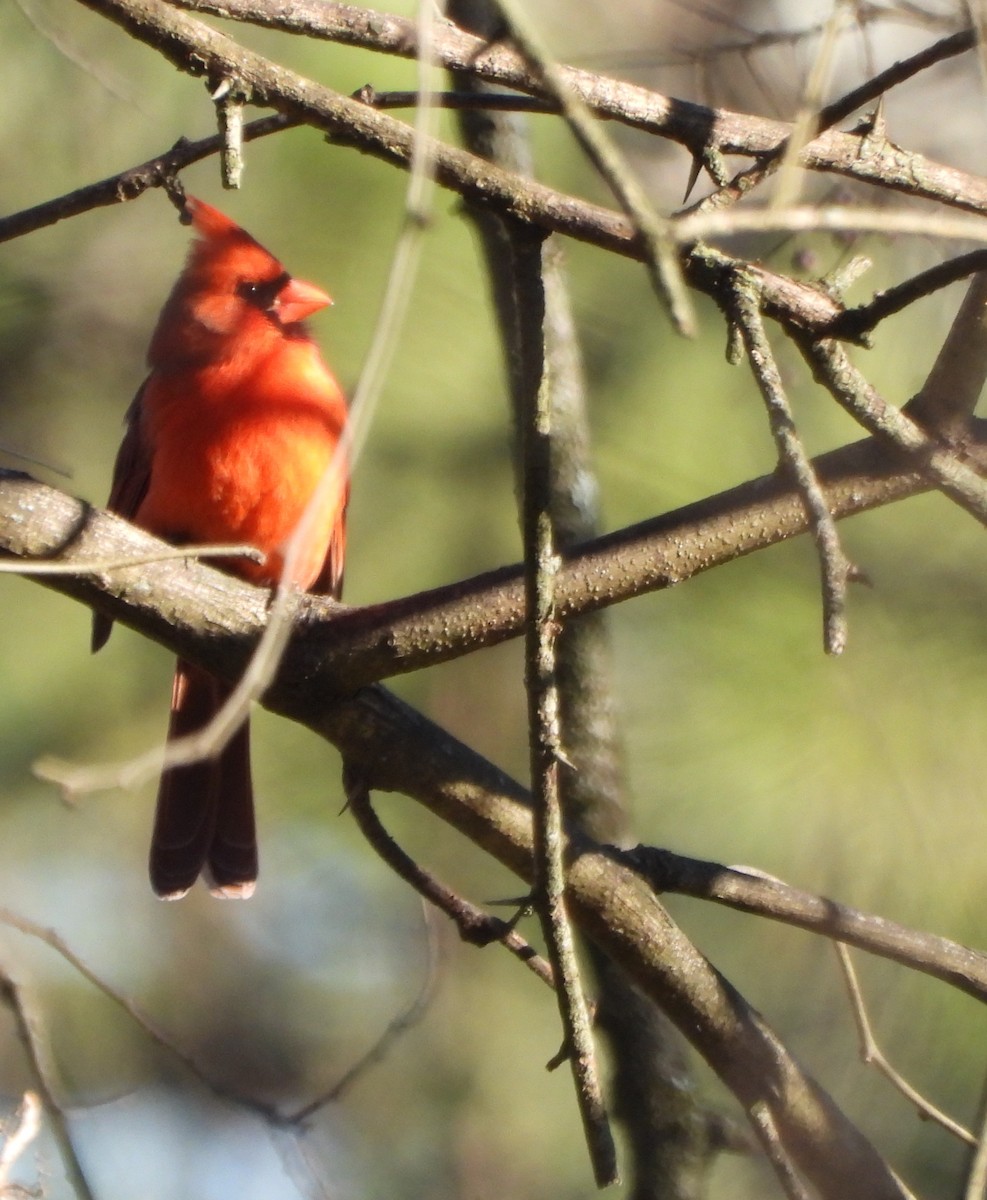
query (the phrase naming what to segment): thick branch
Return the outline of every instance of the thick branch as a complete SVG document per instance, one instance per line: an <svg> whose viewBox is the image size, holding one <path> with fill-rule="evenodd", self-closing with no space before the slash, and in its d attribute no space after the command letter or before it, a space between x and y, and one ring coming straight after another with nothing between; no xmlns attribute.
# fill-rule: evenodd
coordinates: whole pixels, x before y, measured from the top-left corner
<svg viewBox="0 0 987 1200"><path fill-rule="evenodd" d="M770 1114L787 1152L824 1195L842 1200L900 1198L908 1195L873 1148L817 1085L808 1079L765 1023L684 937L638 875L599 846L570 845L567 891L575 918L604 951L616 959L673 1020L736 1095L752 1118L762 1112ZM374 787L409 794L530 882L532 858L532 824L527 794L513 781L382 689L369 689L353 700L324 709L314 694L274 688L266 700L269 707L298 719L339 746L351 768L361 771Z"/></svg>
<svg viewBox="0 0 987 1200"><path fill-rule="evenodd" d="M640 86L567 66L563 68L565 85L599 115L678 142L694 153L713 152L760 157L777 153L793 132L791 124L666 96ZM826 131L803 148L797 160L802 167L846 176L974 212L987 212L987 179L949 167L862 132ZM413 20L325 0L295 0L288 6L277 0L178 0L182 7L412 58L419 52ZM534 95L545 94L540 74L509 43L488 43L448 23L437 23L432 49L439 64L446 69L471 73L484 80ZM974 46L973 35L968 31L928 49L928 63ZM893 69L886 74L887 87L908 75ZM834 117L824 113L823 121L837 119L846 113L852 98ZM871 100L871 91L860 91L859 103Z"/></svg>
<svg viewBox="0 0 987 1200"><path fill-rule="evenodd" d="M907 1195L878 1154L818 1086L804 1074L773 1033L683 936L636 873L596 846L572 847L568 888L577 920L672 1018L738 1097L752 1117L768 1111L788 1152L810 1179L816 1179L827 1194L846 1200L900 1200ZM377 789L403 792L416 799L530 882L532 855L532 825L527 793L500 771L382 689L368 689L352 700L327 705L318 687L276 683L265 698L266 706L311 728L338 746L349 765ZM210 658L204 638L189 657L204 663ZM186 654L186 641L175 635L171 647ZM162 594L159 607L167 611L172 597ZM216 629L223 628L219 612L215 612Z"/></svg>
<svg viewBox="0 0 987 1200"><path fill-rule="evenodd" d="M80 0L162 53L181 70L213 80L235 78L256 104L266 104L296 120L326 131L337 142L355 146L397 167L409 168L416 138L411 127L367 105L315 83L243 47L213 29L157 0ZM647 253L631 222L622 215L514 175L475 156L432 139L420 139L440 184L473 201L493 206L504 215L643 261ZM807 331L820 332L839 319L843 308L821 288L801 283L759 266L749 268L757 274L767 314ZM739 261L717 250L694 247L682 264L687 278L693 286L713 296L727 285Z"/></svg>
<svg viewBox="0 0 987 1200"><path fill-rule="evenodd" d="M512 566L388 603L354 610L314 596L303 599L304 622L282 668L282 678L317 679L323 695L351 693L364 684L426 667L519 636L525 620L521 566ZM775 473L569 550L556 584L559 610L565 619L680 583L699 573L807 531L807 518L801 499L786 478ZM266 618L267 593L204 566L171 561L94 577L51 576L42 581L171 646L184 639L192 647L205 631L217 630L207 648L210 668L231 677L241 670ZM0 550L22 558L111 559L153 552L160 544L149 535L21 474L0 471ZM929 490L930 484L918 470L869 439L812 460L830 512L839 519ZM966 460L987 472L987 423L974 421L964 451ZM152 598L158 592L169 595L168 612L160 613Z"/></svg>
<svg viewBox="0 0 987 1200"><path fill-rule="evenodd" d="M666 1011L752 1113L769 1111L787 1150L809 1177L838 1184L840 1197L904 1195L864 1139L803 1074L771 1032L695 950L672 923L638 873L615 854L586 842L572 848L568 890L579 923ZM360 771L371 786L411 795L525 878L531 878L531 823L527 794L512 780L381 689L368 689L350 701L332 703L317 678L305 681L278 679L265 698L266 706L315 730L339 746L351 768ZM176 631L159 639L202 665L213 665L215 639L241 642L250 605L235 607L228 619L223 612L223 577L212 571L218 587L205 595L211 635ZM181 575L177 573L175 591L159 590L156 604L163 630L167 626L167 614L180 607ZM143 568L145 591L162 584ZM264 594L243 588L239 597L251 601ZM122 523L101 518L102 523L127 531ZM188 578L202 574L202 567L186 571Z"/></svg>

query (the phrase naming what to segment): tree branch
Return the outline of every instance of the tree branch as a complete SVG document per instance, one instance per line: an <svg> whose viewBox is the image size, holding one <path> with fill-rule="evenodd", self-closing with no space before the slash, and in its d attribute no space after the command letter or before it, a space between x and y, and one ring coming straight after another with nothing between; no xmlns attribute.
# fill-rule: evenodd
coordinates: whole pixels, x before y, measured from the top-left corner
<svg viewBox="0 0 987 1200"><path fill-rule="evenodd" d="M793 133L791 124L666 96L640 86L572 67L563 67L565 85L598 115L677 142L696 155L713 148L720 154L760 156L776 154ZM828 130L804 147L798 161L802 167L857 179L972 212L987 212L987 179L933 161L898 147L886 139L868 139L865 133ZM418 52L414 23L405 18L326 0L295 0L288 6L277 0L175 0L184 8L411 58ZM544 98L540 74L509 43L484 41L447 22L437 24L434 48L437 63L446 69L471 73L486 81ZM975 40L967 30L955 41L937 42L918 59L921 68L971 48ZM896 75L894 67L886 74L887 88L912 74L906 67ZM843 119L844 109L823 110L823 122ZM864 91L850 111L872 98Z"/></svg>
<svg viewBox="0 0 987 1200"><path fill-rule="evenodd" d="M400 168L409 169L414 154L415 136L411 127L369 106L302 77L242 47L230 39L159 0L79 0L124 28L134 37L154 47L181 70L210 79L236 78L257 104L268 104L289 117L325 131L335 142L356 147ZM422 139L423 150L434 165L436 181L468 199L495 206L501 213L644 262L647 251L631 222L620 214L521 178L473 155L431 139ZM838 319L843 309L821 288L793 280L757 266L767 315L805 329L819 332ZM694 247L682 263L689 283L712 296L726 285L739 260L707 247Z"/></svg>
<svg viewBox="0 0 987 1200"><path fill-rule="evenodd" d="M524 619L522 572L517 564L384 604L353 609L324 598L302 597L300 627L282 667L282 678L317 676L324 695L350 693L368 683L458 657L521 635ZM566 619L678 584L700 573L805 532L809 523L799 494L789 481L776 473L586 543L567 552L556 584L559 613ZM266 621L267 593L203 565L163 561L107 575L47 576L41 581L166 644L195 643L207 627L221 630L206 647L207 666L225 677L236 677ZM19 473L0 470L0 551L20 557L76 561L84 571L86 559L110 560L135 555L154 557L162 543L124 522ZM931 485L916 464L869 439L811 460L833 519L840 519L930 490ZM964 447L964 462L987 474L987 422L973 420ZM165 619L152 601L157 589L171 595L171 607Z"/></svg>
<svg viewBox="0 0 987 1200"><path fill-rule="evenodd" d="M768 1113L788 1156L825 1194L847 1200L906 1196L880 1157L820 1088L808 1079L768 1027L698 953L668 917L638 873L617 854L583 841L569 844L567 890L575 919L670 1017L740 1099L750 1116ZM367 689L349 701L332 701L317 678L300 681L282 673L264 698L267 708L300 722L334 743L371 788L403 792L420 802L530 882L532 855L532 823L527 793L503 773L380 688ZM214 641L243 639L243 618L236 605L226 617L221 603L226 594L218 587L209 604L211 631L194 635L178 628L168 635L167 615L175 611L180 586L171 592L149 576L154 568L144 570L145 604L157 604L162 642L205 667L215 663ZM211 573L219 583L224 577L198 565L187 574ZM264 594L243 589L248 601Z"/></svg>
<svg viewBox="0 0 987 1200"><path fill-rule="evenodd" d="M675 892L769 918L824 936L920 971L961 990L983 1003L987 1003L987 955L938 936L912 930L885 918L868 914L828 898L817 896L750 869L685 857L665 850L642 846L625 853L624 860L637 868L658 892Z"/></svg>

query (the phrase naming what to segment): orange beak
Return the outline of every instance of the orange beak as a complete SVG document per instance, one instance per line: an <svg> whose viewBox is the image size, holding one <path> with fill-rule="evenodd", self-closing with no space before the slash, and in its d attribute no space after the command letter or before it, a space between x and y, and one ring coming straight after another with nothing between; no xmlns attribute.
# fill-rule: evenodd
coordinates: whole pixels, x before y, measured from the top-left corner
<svg viewBox="0 0 987 1200"><path fill-rule="evenodd" d="M331 297L322 290L311 284L291 278L278 294L274 304L274 309L281 323L286 325L298 322L327 306L333 303Z"/></svg>

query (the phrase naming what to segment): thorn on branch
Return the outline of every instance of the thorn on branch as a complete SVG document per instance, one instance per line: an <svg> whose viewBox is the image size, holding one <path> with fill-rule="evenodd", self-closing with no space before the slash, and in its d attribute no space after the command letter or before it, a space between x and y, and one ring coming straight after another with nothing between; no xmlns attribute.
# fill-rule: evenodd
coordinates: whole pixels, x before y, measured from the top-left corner
<svg viewBox="0 0 987 1200"><path fill-rule="evenodd" d="M722 189L728 185L730 178L723 155L714 146L706 145L692 152L692 163L689 176L683 197L683 204L687 203L690 196L703 170L707 172L717 188Z"/></svg>

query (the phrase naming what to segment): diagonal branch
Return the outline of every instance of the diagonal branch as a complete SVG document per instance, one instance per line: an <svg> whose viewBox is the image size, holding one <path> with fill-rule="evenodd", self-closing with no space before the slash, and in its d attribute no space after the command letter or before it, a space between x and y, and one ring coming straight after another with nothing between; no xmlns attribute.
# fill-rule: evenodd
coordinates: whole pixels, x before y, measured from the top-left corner
<svg viewBox="0 0 987 1200"><path fill-rule="evenodd" d="M164 54L178 69L211 79L236 78L249 90L254 103L270 105L289 117L325 131L337 142L356 147L400 168L409 169L415 153L415 133L409 126L350 97L335 92L266 59L159 0L79 0ZM525 179L464 151L429 138L418 143L434 166L436 181L472 201L493 206L504 215L582 240L642 262L648 254L632 223L622 215ZM820 288L789 279L757 266L766 314L796 327L818 332L839 318L843 308ZM681 265L691 286L714 296L726 286L739 261L710 247L693 246ZM889 154L888 178L893 180L902 154ZM965 184L953 179L949 197L960 195ZM987 184L983 208L987 212Z"/></svg>
<svg viewBox="0 0 987 1200"><path fill-rule="evenodd" d="M194 163L221 152L224 140L218 134L192 142L182 138L169 150L114 176L80 188L73 192L0 219L0 242L14 239L81 213L135 199L150 188L163 186L175 173ZM298 123L279 113L254 120L243 127L242 139L246 142L284 130Z"/></svg>
<svg viewBox="0 0 987 1200"><path fill-rule="evenodd" d="M741 1101L747 1113L768 1112L789 1155L824 1195L850 1200L900 1198L909 1195L855 1127L845 1119L827 1095L807 1077L767 1025L691 945L638 876L606 850L590 843L569 841L567 891L576 921L658 1002ZM326 707L317 694L286 690L276 685L265 701L273 710L292 716L338 745L351 768L361 772L370 787L404 792L461 831L530 883L532 866L532 822L528 794L505 775L381 688L368 689L352 700Z"/></svg>
<svg viewBox="0 0 987 1200"><path fill-rule="evenodd" d="M67 1178L77 1200L95 1200L95 1195L72 1137L66 1111L55 1092L52 1065L43 1034L27 1002L23 989L0 968L0 1002L12 1015L17 1036L25 1052L34 1089L48 1118L53 1138L57 1146Z"/></svg>
<svg viewBox="0 0 987 1200"><path fill-rule="evenodd" d="M700 158L706 151L756 157L777 154L793 133L792 124L670 97L635 84L571 67L563 67L565 85L598 115L676 142ZM973 212L987 212L987 179L928 159L863 132L826 131L802 149L799 161L802 168L834 173ZM277 0L176 0L185 8L410 58L417 54L415 24L406 18L327 0L295 0L288 6ZM472 73L485 81L543 97L542 78L514 48L473 36L446 22L438 25L434 43L436 62L448 70ZM974 47L971 30L929 46L917 63L920 69ZM913 74L907 67L885 73L887 88ZM823 124L843 119L844 109L823 109ZM854 108L871 99L871 91L864 90Z"/></svg>
<svg viewBox="0 0 987 1200"><path fill-rule="evenodd" d="M845 647L847 635L845 610L847 586L854 569L843 548L817 478L799 436L777 364L764 328L756 286L745 273L736 280L731 307L751 367L766 407L769 423L779 456L779 465L794 480L804 503L819 557L823 597L823 640L826 653L840 654Z"/></svg>
<svg viewBox="0 0 987 1200"><path fill-rule="evenodd" d="M983 1003L987 1003L987 955L947 939L909 929L886 918L868 914L834 900L815 895L750 869L685 857L665 850L642 846L624 853L623 860L636 868L658 893L672 892L707 900L742 912L755 914L833 939L922 972L955 987Z"/></svg>
<svg viewBox="0 0 987 1200"><path fill-rule="evenodd" d="M678 331L693 337L696 333L696 321L692 303L685 286L675 238L669 222L656 211L643 185L629 165L614 140L605 132L581 97L569 87L565 73L543 44L525 14L525 8L515 0L497 0L512 39L541 78L543 87L558 104L565 119L583 150L635 226L645 249L645 264L656 293L666 306Z"/></svg>
<svg viewBox="0 0 987 1200"><path fill-rule="evenodd" d="M847 1200L900 1197L906 1194L867 1142L795 1063L775 1035L682 935L634 868L615 853L583 841L569 846L567 888L576 922L662 1007L732 1089L753 1119L767 1114L787 1155L825 1194ZM331 702L318 678L294 679L281 675L264 698L266 706L309 727L339 747L351 769L358 770L371 788L405 792L455 827L530 882L532 855L532 823L527 794L512 780L381 688L367 689L351 700ZM165 638L171 649L205 665L212 661L211 636L175 629ZM237 637L237 616L224 617L221 589L212 597L212 633ZM164 629L175 606L175 594L163 589L155 595ZM155 587L145 573L145 588Z"/></svg>
<svg viewBox="0 0 987 1200"><path fill-rule="evenodd" d="M904 1200L908 1195L880 1156L821 1088L798 1065L775 1034L685 938L635 871L604 849L582 841L568 846L567 892L575 919L668 1014L734 1093L750 1116L767 1113L787 1154L824 1195L845 1200ZM317 686L300 687L278 679L265 697L265 706L308 727L338 746L349 766L376 789L401 792L419 801L530 883L533 841L529 795L509 777L381 688L367 689L351 700L330 704ZM203 661L207 638L201 638L191 660ZM171 608L172 598L165 592L158 597L162 610ZM178 652L179 636L174 636L170 648Z"/></svg>

